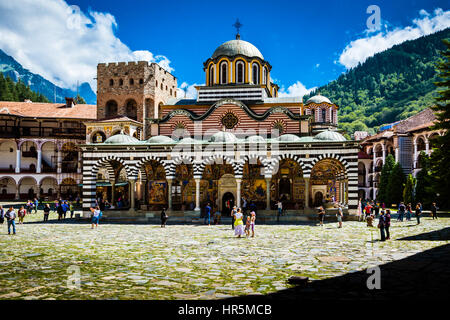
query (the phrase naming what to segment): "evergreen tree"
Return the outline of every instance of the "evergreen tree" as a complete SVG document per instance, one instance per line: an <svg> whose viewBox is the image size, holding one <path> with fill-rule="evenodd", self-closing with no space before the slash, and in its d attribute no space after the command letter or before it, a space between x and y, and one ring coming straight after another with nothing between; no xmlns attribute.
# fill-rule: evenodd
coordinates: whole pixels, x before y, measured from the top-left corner
<svg viewBox="0 0 450 320"><path fill-rule="evenodd" d="M401 202L403 197L403 186L405 182L405 176L402 169L401 165L397 162L393 167L390 175L388 180L387 191L386 198L387 196L387 204L391 205L392 204L397 204Z"/></svg>
<svg viewBox="0 0 450 320"><path fill-rule="evenodd" d="M409 174L406 180L406 182L403 191L403 199L404 203L414 203L414 197L413 192L414 190L415 180L412 175L413 174Z"/></svg>
<svg viewBox="0 0 450 320"><path fill-rule="evenodd" d="M430 160L429 156L422 151L419 158L419 163L421 170L417 173L416 177L415 200L422 203L425 206L429 206L434 201L433 199L434 195L432 190L434 182L433 176L431 176Z"/></svg>
<svg viewBox="0 0 450 320"><path fill-rule="evenodd" d="M385 163L382 168L381 172L380 181L378 187L378 191L377 198L380 202L384 202L387 206L388 202L387 189L390 175L393 168L395 164L395 160L393 156L390 154L385 158Z"/></svg>
<svg viewBox="0 0 450 320"><path fill-rule="evenodd" d="M450 40L442 40L446 47L446 50L441 52L443 59L438 65L439 75L440 81L435 82L436 87L442 88L438 91L439 95L436 99L436 105L432 108L436 113L437 123L434 127L434 129L444 129L445 131L444 135L437 138L436 144L437 148L434 148L431 157L431 171L434 178L433 188L436 194L437 200L442 208L446 208L450 207L450 172L449 168L450 160Z"/></svg>
<svg viewBox="0 0 450 320"><path fill-rule="evenodd" d="M16 83L8 76L6 79L0 71L0 101L14 101L23 102L26 98L34 102L50 102L47 98L41 94L33 91L24 82L20 80Z"/></svg>
<svg viewBox="0 0 450 320"><path fill-rule="evenodd" d="M74 100L75 100L76 104L86 104L86 102L83 97L82 97L78 94Z"/></svg>

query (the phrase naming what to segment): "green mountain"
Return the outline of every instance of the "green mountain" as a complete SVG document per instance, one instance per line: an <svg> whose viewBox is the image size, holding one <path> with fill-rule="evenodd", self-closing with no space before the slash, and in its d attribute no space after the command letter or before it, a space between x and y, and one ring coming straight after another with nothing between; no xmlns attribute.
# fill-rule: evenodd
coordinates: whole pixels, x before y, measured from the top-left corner
<svg viewBox="0 0 450 320"><path fill-rule="evenodd" d="M303 97L304 101L319 91L321 95L327 96L331 101L339 105L339 127L349 134L359 130L374 132L382 125L404 119L434 104L433 98L436 94L437 90L434 84L437 79L436 62L440 60L440 51L446 49L441 39L450 38L450 27L439 32L413 40L407 41L382 52L376 54L357 66L351 69L337 79L309 94Z"/></svg>
<svg viewBox="0 0 450 320"><path fill-rule="evenodd" d="M67 89L55 85L51 82L39 75L33 73L26 69L12 57L8 55L0 49L0 71L5 77L5 78L9 76L15 83L21 81L33 91L43 95L51 102L65 103L65 97L76 97L76 90ZM96 95L92 90L89 84L86 82L80 85L78 89L79 95L89 104L96 104Z"/></svg>

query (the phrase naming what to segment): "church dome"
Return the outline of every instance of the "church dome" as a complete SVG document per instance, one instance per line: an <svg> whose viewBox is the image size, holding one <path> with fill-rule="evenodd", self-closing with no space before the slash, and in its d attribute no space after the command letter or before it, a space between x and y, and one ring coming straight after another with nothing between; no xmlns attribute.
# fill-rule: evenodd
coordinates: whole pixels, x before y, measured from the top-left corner
<svg viewBox="0 0 450 320"><path fill-rule="evenodd" d="M281 142L299 142L300 140L301 139L297 136L292 134L286 134L282 135L277 138L276 139Z"/></svg>
<svg viewBox="0 0 450 320"><path fill-rule="evenodd" d="M160 144L170 144L174 143L174 140L171 138L167 136L161 135L157 136L155 136L150 138L147 140L146 141L147 143Z"/></svg>
<svg viewBox="0 0 450 320"><path fill-rule="evenodd" d="M347 141L347 140L344 136L337 132L335 131L327 130L317 134L314 138L314 140L327 141Z"/></svg>
<svg viewBox="0 0 450 320"><path fill-rule="evenodd" d="M262 137L258 135L252 135L254 136L250 136L245 139L247 142L254 143L259 143L266 142L266 140Z"/></svg>
<svg viewBox="0 0 450 320"><path fill-rule="evenodd" d="M181 144L189 144L200 143L203 141L195 139L188 137L184 137L186 138L181 139L176 143Z"/></svg>
<svg viewBox="0 0 450 320"><path fill-rule="evenodd" d="M319 104L325 102L331 104L332 104L330 100L326 97L319 94L312 97L307 100L306 104L313 103Z"/></svg>
<svg viewBox="0 0 450 320"><path fill-rule="evenodd" d="M125 134L117 134L113 136L112 136L105 140L104 144L135 144L140 142L139 140L135 138Z"/></svg>
<svg viewBox="0 0 450 320"><path fill-rule="evenodd" d="M236 136L232 133L223 131L219 131L210 137L209 141L211 142L222 143L229 143L236 142Z"/></svg>
<svg viewBox="0 0 450 320"><path fill-rule="evenodd" d="M240 40L231 40L224 43L217 48L212 55L212 59L221 56L230 56L241 55L249 57L257 57L264 61L264 58L260 51L252 44L246 41Z"/></svg>

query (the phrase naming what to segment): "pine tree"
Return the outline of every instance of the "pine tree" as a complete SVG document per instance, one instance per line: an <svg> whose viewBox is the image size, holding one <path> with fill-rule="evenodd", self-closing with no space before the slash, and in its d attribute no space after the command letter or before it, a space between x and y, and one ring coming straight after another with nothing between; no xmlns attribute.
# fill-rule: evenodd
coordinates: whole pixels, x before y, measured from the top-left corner
<svg viewBox="0 0 450 320"><path fill-rule="evenodd" d="M422 203L425 206L429 206L434 201L433 199L434 195L432 190L433 188L433 177L431 174L430 161L430 157L422 151L419 157L419 163L421 170L417 173L416 177L415 200Z"/></svg>
<svg viewBox="0 0 450 320"><path fill-rule="evenodd" d="M403 197L403 186L405 182L405 176L402 169L401 165L397 162L393 167L390 175L388 180L387 191L386 198L387 196L387 203L390 207L391 204L397 204L401 202Z"/></svg>
<svg viewBox="0 0 450 320"><path fill-rule="evenodd" d="M413 192L414 190L415 180L412 175L413 174L409 174L406 180L406 182L403 191L403 199L404 203L414 203L414 197Z"/></svg>
<svg viewBox="0 0 450 320"><path fill-rule="evenodd" d="M76 104L86 104L86 102L83 97L82 97L78 94L75 99Z"/></svg>
<svg viewBox="0 0 450 320"><path fill-rule="evenodd" d="M434 180L433 188L436 193L437 200L442 208L446 208L450 207L450 172L449 168L450 158L450 40L442 40L446 47L446 50L441 52L443 59L438 65L439 75L440 81L434 83L441 90L438 90L439 95L436 99L436 105L432 108L436 113L437 122L434 128L439 130L444 129L445 131L444 135L437 138L437 148L433 149L433 152L431 156L431 169Z"/></svg>
<svg viewBox="0 0 450 320"><path fill-rule="evenodd" d="M389 177L393 168L395 164L395 160L393 156L390 154L385 158L385 163L382 168L381 172L380 181L378 186L378 190L377 199L378 200L387 204L388 200L387 192L387 188L389 180Z"/></svg>

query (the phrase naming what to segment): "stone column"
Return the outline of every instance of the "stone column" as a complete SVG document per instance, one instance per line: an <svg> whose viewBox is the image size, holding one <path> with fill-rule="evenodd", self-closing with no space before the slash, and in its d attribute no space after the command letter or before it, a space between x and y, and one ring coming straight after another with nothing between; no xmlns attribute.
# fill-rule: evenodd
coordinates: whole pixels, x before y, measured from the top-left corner
<svg viewBox="0 0 450 320"><path fill-rule="evenodd" d="M425 141L425 149L426 147L425 151L428 156L430 155L429 145L429 141L427 138Z"/></svg>
<svg viewBox="0 0 450 320"><path fill-rule="evenodd" d="M130 211L133 212L135 211L135 190L136 180L134 179L130 179L130 188L129 192L130 202Z"/></svg>
<svg viewBox="0 0 450 320"><path fill-rule="evenodd" d="M348 205L348 179L345 179L344 182L344 189L345 191L344 196L345 204Z"/></svg>
<svg viewBox="0 0 450 320"><path fill-rule="evenodd" d="M375 146L373 148L373 169L372 167L373 171L373 174L375 174L376 161L376 157Z"/></svg>
<svg viewBox="0 0 450 320"><path fill-rule="evenodd" d="M20 196L19 198L19 184L16 185L15 200L19 200Z"/></svg>
<svg viewBox="0 0 450 320"><path fill-rule="evenodd" d="M310 205L309 200L309 187L310 179L309 177L305 178L307 177L304 178L305 182L305 208L309 208Z"/></svg>
<svg viewBox="0 0 450 320"><path fill-rule="evenodd" d="M199 178L195 178L196 186L196 205L194 210L196 211L200 211L200 183L201 179Z"/></svg>
<svg viewBox="0 0 450 320"><path fill-rule="evenodd" d="M399 148L397 148L399 147L395 148L395 161L398 162L399 162Z"/></svg>
<svg viewBox="0 0 450 320"><path fill-rule="evenodd" d="M414 142L414 162L413 169L416 169L417 167L417 160L418 156L417 151L417 142Z"/></svg>
<svg viewBox="0 0 450 320"><path fill-rule="evenodd" d="M115 205L115 182L112 182L111 185L111 204L114 205Z"/></svg>
<svg viewBox="0 0 450 320"><path fill-rule="evenodd" d="M62 171L62 155L61 150L58 150L57 157L57 173L61 173Z"/></svg>
<svg viewBox="0 0 450 320"><path fill-rule="evenodd" d="M382 155L383 165L385 164L386 152L386 147L384 143L382 145Z"/></svg>
<svg viewBox="0 0 450 320"><path fill-rule="evenodd" d="M20 149L17 149L16 154L16 164L15 173L20 173L21 163L21 153Z"/></svg>
<svg viewBox="0 0 450 320"><path fill-rule="evenodd" d="M167 179L168 187L168 209L169 211L172 210L172 185L173 179Z"/></svg>
<svg viewBox="0 0 450 320"><path fill-rule="evenodd" d="M82 171L82 151L79 151L78 154L78 162L77 173L81 173Z"/></svg>
<svg viewBox="0 0 450 320"><path fill-rule="evenodd" d="M42 161L42 151L43 150L39 149L37 151L37 160L36 173L41 173Z"/></svg>
<svg viewBox="0 0 450 320"><path fill-rule="evenodd" d="M237 200L236 198L237 206L238 208L241 207L241 185L242 179L238 178L236 180L237 185L236 196Z"/></svg>
<svg viewBox="0 0 450 320"><path fill-rule="evenodd" d="M270 188L271 178L267 178L267 177L265 178L266 182L266 210L270 210L271 209L270 206Z"/></svg>

